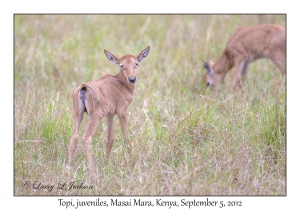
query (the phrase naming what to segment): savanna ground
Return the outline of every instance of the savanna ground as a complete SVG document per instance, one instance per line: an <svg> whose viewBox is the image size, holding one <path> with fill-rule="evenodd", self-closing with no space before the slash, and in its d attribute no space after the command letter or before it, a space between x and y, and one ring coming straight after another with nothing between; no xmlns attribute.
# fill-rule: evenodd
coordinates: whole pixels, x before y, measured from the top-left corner
<svg viewBox="0 0 300 210"><path fill-rule="evenodd" d="M240 91L232 92L228 84L228 74L223 88L216 92L206 88L201 78L204 72L202 61L211 59L215 61L222 52L228 40L238 27L262 23L273 23L285 26L286 15L91 15L14 15L14 22L14 130L14 195L286 195L286 91L285 78L270 61L264 59L250 65L248 77L243 87L243 95ZM68 144L73 130L71 93L75 86L94 79L98 79L106 74L118 74L119 68L107 59L103 52L104 48L118 56L126 54L136 55L150 44L150 53L137 70L138 79L134 99L130 107L128 128L133 147L133 153L129 156L125 145L118 118L114 117L115 131L115 139L108 167L104 167L106 132L106 120L103 119L93 139L93 157L99 174L95 183L90 178L86 156L80 138L77 151L71 165L67 169L68 157ZM82 189L66 191L56 188L60 181L68 183L76 181L85 185L93 185L94 189ZM32 184L37 181L45 185L55 185L53 190L27 188L24 183ZM87 120L86 114L79 133L81 138Z"/></svg>

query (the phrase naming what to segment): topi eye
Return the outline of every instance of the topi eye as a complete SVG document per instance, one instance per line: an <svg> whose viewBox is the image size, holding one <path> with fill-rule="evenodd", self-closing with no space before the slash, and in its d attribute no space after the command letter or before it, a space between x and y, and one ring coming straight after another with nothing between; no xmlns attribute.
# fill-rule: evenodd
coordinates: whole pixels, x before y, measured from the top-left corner
<svg viewBox="0 0 300 210"><path fill-rule="evenodd" d="M125 69L123 65L124 64L120 64L121 69L124 70Z"/></svg>
<svg viewBox="0 0 300 210"><path fill-rule="evenodd" d="M137 64L136 62L135 67L138 67L138 63Z"/></svg>

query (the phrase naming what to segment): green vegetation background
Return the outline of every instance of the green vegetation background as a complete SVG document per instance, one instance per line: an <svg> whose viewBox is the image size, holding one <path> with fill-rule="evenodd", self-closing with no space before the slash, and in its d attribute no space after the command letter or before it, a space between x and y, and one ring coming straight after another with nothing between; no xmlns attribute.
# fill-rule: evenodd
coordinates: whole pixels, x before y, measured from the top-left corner
<svg viewBox="0 0 300 210"><path fill-rule="evenodd" d="M205 87L202 81L203 70L202 60L216 60L221 53L232 34L241 26L265 23L272 23L285 26L285 15L14 15L14 130L14 195L286 195L286 88L285 79L270 61L263 59L250 65L248 77L243 87L244 93L231 91L227 81L220 92L213 92ZM75 181L86 184L92 183L89 174L87 161L81 141L71 166L67 169L68 157L68 145L72 131L72 106L71 93L76 86L88 81L98 79L106 74L117 74L119 70L117 66L107 60L103 52L104 48L117 56L128 54L136 55L150 44L151 48L149 55L140 65L138 69L135 95L129 111L129 131L133 146L133 154L128 156L118 119L114 119L116 141L113 146L109 165L104 169L106 130L106 121L102 120L99 128L93 139L93 154L98 173L98 178L92 190L76 190L66 191L55 188L51 191L23 187L24 182L34 183L36 181L57 186L60 181L68 182ZM87 119L86 115L79 131L81 138Z"/></svg>

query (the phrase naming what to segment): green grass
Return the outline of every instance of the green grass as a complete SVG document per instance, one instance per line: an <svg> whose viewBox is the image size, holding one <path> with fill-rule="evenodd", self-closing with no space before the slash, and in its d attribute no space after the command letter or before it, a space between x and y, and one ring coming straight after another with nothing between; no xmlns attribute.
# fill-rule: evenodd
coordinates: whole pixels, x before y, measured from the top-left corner
<svg viewBox="0 0 300 210"><path fill-rule="evenodd" d="M248 77L243 87L243 92L232 92L229 87L229 74L222 90L216 93L206 88L202 81L203 70L202 60L215 60L222 52L229 38L238 27L266 22L279 24L285 26L285 16L279 15L216 15L50 15L15 15L15 46L14 99L15 108L14 195L286 195L286 96L285 79L269 60L260 60L250 65ZM134 99L130 107L128 128L134 151L129 157L117 117L114 118L116 140L113 146L109 165L104 167L106 133L106 120L102 121L93 139L93 155L99 175L95 183L90 179L87 161L81 140L71 166L67 169L68 155L68 145L72 132L72 107L71 92L77 85L106 75L118 73L119 69L107 60L103 52L104 48L118 56L130 53L136 55L148 45L152 46L149 55L138 69L138 79ZM89 185L94 185L94 189L64 191L56 188L59 181L66 182L76 181ZM52 191L23 187L26 180L32 184L36 181L56 186ZM80 138L87 121L85 115L80 131Z"/></svg>

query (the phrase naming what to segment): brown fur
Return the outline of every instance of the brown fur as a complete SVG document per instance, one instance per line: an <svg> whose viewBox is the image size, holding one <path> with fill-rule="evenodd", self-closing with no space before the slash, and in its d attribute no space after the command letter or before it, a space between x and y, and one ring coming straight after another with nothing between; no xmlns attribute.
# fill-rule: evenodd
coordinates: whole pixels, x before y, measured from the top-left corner
<svg viewBox="0 0 300 210"><path fill-rule="evenodd" d="M231 80L231 86L234 88L239 85L246 76L249 64L254 61L261 58L267 58L271 60L284 75L286 72L286 37L285 28L281 26L269 24L264 24L239 28L229 40L222 54L216 62L209 64L205 62L204 65L207 71L204 76L204 80L208 86L216 86L224 81L224 77L231 68L235 66L235 71Z"/></svg>
<svg viewBox="0 0 300 210"><path fill-rule="evenodd" d="M123 134L124 132L125 140L128 145L129 152L131 152L130 142L128 137L127 122L127 113L129 106L132 101L135 88L135 80L131 84L130 79L136 78L135 71L138 63L148 55L150 47L145 48L138 56L126 55L118 59L117 57L105 50L105 53L109 60L121 67L120 71L116 76L106 75L98 80L91 81L81 85L73 90L73 111L74 125L73 134L70 141L69 152L69 162L71 162L73 155L76 150L78 142L78 132L80 124L83 118L84 112L88 113L88 123L83 134L82 139L87 158L89 162L90 172L93 178L96 175L93 161L91 148L92 142L92 138L102 118L106 116L108 135L106 145L106 156L105 165L107 165L114 140L113 127L113 116L118 114ZM85 95L81 99L80 91L85 90Z"/></svg>

